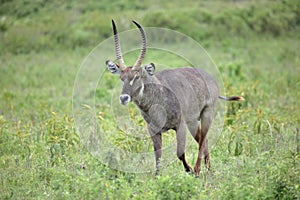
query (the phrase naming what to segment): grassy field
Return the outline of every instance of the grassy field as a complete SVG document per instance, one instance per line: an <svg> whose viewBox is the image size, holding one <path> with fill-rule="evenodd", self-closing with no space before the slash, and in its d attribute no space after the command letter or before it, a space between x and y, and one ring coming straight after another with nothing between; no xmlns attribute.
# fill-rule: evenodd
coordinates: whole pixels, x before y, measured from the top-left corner
<svg viewBox="0 0 300 200"><path fill-rule="evenodd" d="M0 10L0 87L0 199L208 199L300 199L300 108L299 104L300 94L300 3L296 0L274 1L185 1L166 2L120 1L112 2L107 0L82 2L78 0L66 2L58 0L51 1L38 0L34 1L2 0ZM247 101L240 103L227 103L223 130L211 151L212 166L213 172L206 172L203 167L199 179L185 173L182 164L177 160L162 170L161 175L155 178L154 173L139 174L127 173L112 169L90 153L84 146L75 127L72 109L72 99L74 83L81 64L94 47L112 35L111 24L112 17L117 23L120 31L132 29L131 19L139 21L143 26L167 28L181 32L191 37L202 45L209 54L221 73L227 95L243 95ZM106 89L98 88L95 92L97 103L96 108L101 130L112 134L107 136L110 143L128 151L137 152L143 149L152 152L151 141L138 139L130 134L130 129L123 131L116 129L116 123L109 113L111 109L110 94L115 91L114 87L121 84L116 77L107 75L101 81ZM184 63L169 55L155 53L147 55L147 60L155 62L168 63L173 67L178 67ZM130 116L142 131L145 125L134 106L130 105ZM196 142L187 149L188 162L194 165L196 154ZM164 135L164 144L174 139L174 134ZM113 59L114 55L104 58L100 59Z"/></svg>

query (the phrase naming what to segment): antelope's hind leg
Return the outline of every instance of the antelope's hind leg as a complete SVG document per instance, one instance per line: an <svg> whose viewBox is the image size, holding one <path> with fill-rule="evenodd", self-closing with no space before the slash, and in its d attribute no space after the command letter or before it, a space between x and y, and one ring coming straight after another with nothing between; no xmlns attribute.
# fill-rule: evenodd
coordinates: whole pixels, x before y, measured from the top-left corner
<svg viewBox="0 0 300 200"><path fill-rule="evenodd" d="M214 114L213 110L209 109L210 108L205 108L202 113L201 116L201 126L199 126L197 132L194 137L198 144L198 155L196 163L194 169L196 176L199 176L200 172L202 155L204 154L204 158L205 164L208 169L210 169L210 160L208 147L208 143L207 134L213 119Z"/></svg>
<svg viewBox="0 0 300 200"><path fill-rule="evenodd" d="M204 152L204 159L206 168L209 170L211 169L210 157L209 153L208 144L208 139L206 136L204 147L203 154Z"/></svg>
<svg viewBox="0 0 300 200"><path fill-rule="evenodd" d="M197 143L199 145L201 134L201 128L200 123L196 118L195 120L187 124L189 130L191 134ZM206 164L207 169L210 169L210 159L208 145L208 140L207 137L203 143L203 146L201 154L201 157L204 153L205 166Z"/></svg>
<svg viewBox="0 0 300 200"><path fill-rule="evenodd" d="M193 172L193 170L186 161L185 156L186 138L186 126L184 122L181 122L179 126L176 131L177 147L177 156L182 162L187 173L188 172Z"/></svg>

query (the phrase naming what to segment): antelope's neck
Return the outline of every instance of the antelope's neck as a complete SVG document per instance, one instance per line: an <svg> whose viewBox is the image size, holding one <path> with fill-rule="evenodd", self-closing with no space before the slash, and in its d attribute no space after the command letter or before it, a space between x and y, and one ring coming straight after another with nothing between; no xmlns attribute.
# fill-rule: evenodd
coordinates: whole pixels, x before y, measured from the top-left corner
<svg viewBox="0 0 300 200"><path fill-rule="evenodd" d="M164 99L164 94L163 87L160 81L154 76L147 78L146 81L144 81L142 86L137 97L138 98L133 99L133 101L139 108L141 110L146 113L147 113L151 106L156 104L160 104L160 101Z"/></svg>

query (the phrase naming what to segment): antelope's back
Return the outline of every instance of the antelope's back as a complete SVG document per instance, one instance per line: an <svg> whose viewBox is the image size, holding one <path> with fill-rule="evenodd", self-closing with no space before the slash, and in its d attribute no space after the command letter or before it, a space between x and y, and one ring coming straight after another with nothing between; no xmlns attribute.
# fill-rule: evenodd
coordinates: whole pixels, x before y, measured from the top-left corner
<svg viewBox="0 0 300 200"><path fill-rule="evenodd" d="M203 70L198 68L179 68L175 69L169 69L160 71L156 73L156 76L162 84L170 89L176 96L180 103L182 112L185 116L189 116L189 118L199 118L199 115L203 108L209 106L214 106L218 98L219 94L218 86L216 82L211 75L210 75Z"/></svg>

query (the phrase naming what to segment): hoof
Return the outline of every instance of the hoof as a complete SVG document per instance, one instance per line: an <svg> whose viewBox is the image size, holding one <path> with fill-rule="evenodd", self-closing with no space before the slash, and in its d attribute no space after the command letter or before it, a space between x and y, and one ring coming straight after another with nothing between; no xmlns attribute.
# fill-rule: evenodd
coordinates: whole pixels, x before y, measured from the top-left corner
<svg viewBox="0 0 300 200"><path fill-rule="evenodd" d="M188 174L192 175L190 174L194 174L194 172L192 168L190 167L185 170Z"/></svg>

